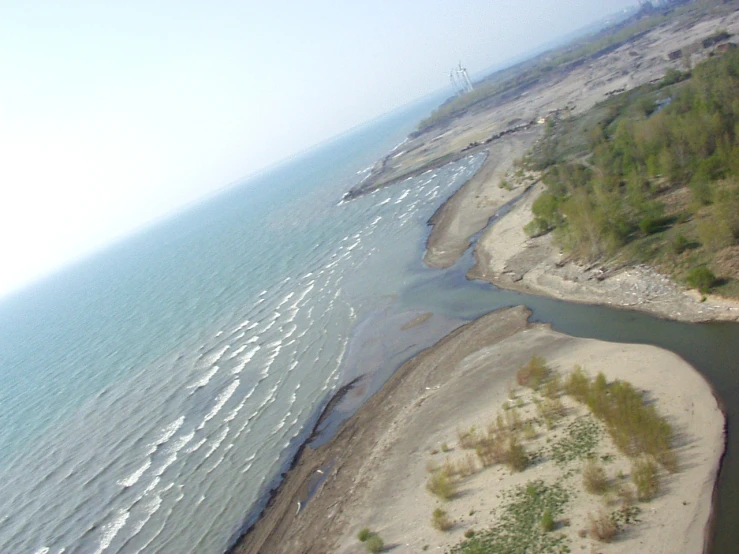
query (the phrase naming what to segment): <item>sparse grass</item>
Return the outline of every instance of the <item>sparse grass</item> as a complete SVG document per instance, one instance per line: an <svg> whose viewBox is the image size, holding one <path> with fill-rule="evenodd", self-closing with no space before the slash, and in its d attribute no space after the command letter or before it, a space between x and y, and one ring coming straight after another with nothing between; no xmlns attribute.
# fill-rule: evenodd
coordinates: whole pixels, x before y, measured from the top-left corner
<svg viewBox="0 0 739 554"><path fill-rule="evenodd" d="M589 514L589 526L588 530L591 537L601 542L611 542L619 532L619 529L616 523L610 515L602 511L596 516Z"/></svg>
<svg viewBox="0 0 739 554"><path fill-rule="evenodd" d="M507 452L507 448L506 443L508 439L507 433L503 431L494 431L489 433L485 439L479 441L476 447L476 453L481 463L484 468L501 463L506 462Z"/></svg>
<svg viewBox="0 0 739 554"><path fill-rule="evenodd" d="M450 551L455 554L492 553L500 553L521 554L534 552L561 553L569 552L566 536L558 533L545 532L541 524L545 511L549 511L553 519L560 515L569 498L567 491L558 484L545 484L541 479L502 493L506 503L499 509L494 526L490 530L476 532L474 536L453 547Z"/></svg>
<svg viewBox="0 0 739 554"><path fill-rule="evenodd" d="M442 443L440 447L442 452L447 453L451 451L451 449L445 441L444 443Z"/></svg>
<svg viewBox="0 0 739 554"><path fill-rule="evenodd" d="M651 457L643 456L632 462L631 475L632 479L637 491L637 496L640 501L647 502L654 498L659 491L660 483L657 465Z"/></svg>
<svg viewBox="0 0 739 554"><path fill-rule="evenodd" d="M476 428L473 426L466 431L458 430L458 436L459 446L464 449L475 449L477 444L479 440L479 434Z"/></svg>
<svg viewBox="0 0 739 554"><path fill-rule="evenodd" d="M428 491L445 501L451 500L456 495L457 491L456 483L452 479L452 478L443 471L435 471L429 478L426 486Z"/></svg>
<svg viewBox="0 0 739 554"><path fill-rule="evenodd" d="M544 358L537 356L533 356L527 365L521 367L516 374L517 382L519 385L528 387L536 391L544 382L548 380L551 374L551 370L546 364Z"/></svg>
<svg viewBox="0 0 739 554"><path fill-rule="evenodd" d="M549 380L545 382L542 393L545 397L554 399L558 397L561 393L562 389L562 384L560 376L558 373L554 372Z"/></svg>
<svg viewBox="0 0 739 554"><path fill-rule="evenodd" d="M565 410L560 398L557 397L553 398L546 398L536 401L537 413L540 417L544 419L548 429L552 429L556 423L565 415Z"/></svg>
<svg viewBox="0 0 739 554"><path fill-rule="evenodd" d="M599 464L591 460L587 460L584 465L582 474L584 487L588 493L602 495L609 491L609 480L603 467Z"/></svg>
<svg viewBox="0 0 739 554"><path fill-rule="evenodd" d="M442 531L447 531L451 529L454 524L449 517L447 512L442 509L437 507L432 514L432 526L436 529Z"/></svg>
<svg viewBox="0 0 739 554"><path fill-rule="evenodd" d="M535 440L538 434L532 421L526 421L523 425L523 434L525 439L530 441Z"/></svg>

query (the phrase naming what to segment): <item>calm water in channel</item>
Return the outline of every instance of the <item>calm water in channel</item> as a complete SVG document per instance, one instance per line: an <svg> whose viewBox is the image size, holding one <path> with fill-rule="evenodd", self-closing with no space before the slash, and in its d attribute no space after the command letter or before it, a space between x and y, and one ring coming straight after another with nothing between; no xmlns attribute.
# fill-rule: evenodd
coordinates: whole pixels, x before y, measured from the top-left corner
<svg viewBox="0 0 739 554"><path fill-rule="evenodd" d="M483 158L473 157L344 205L337 202L368 166L403 140L416 121L436 103L435 99L372 124L233 189L0 303L0 547L11 552L223 552L251 521L268 491L290 460L329 394L357 374L351 363L353 327L382 320L385 314L432 311L449 321L468 320L502 306L524 304L534 310L534 318L569 334L610 340L656 344L677 352L704 373L724 402L731 422L739 417L739 325L691 325L668 322L632 312L571 304L503 291L464 278L470 255L446 272L424 268L420 261L428 218L447 197L475 172ZM739 510L739 454L732 435L720 484L716 552L728 552L739 542L739 531L732 525ZM412 352L387 353L391 365Z"/></svg>

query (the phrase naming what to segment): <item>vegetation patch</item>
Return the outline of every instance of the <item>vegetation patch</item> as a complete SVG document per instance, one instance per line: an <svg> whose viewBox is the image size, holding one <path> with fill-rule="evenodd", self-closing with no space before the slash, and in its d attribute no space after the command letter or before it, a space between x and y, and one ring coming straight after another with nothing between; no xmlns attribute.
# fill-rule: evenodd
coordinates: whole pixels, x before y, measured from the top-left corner
<svg viewBox="0 0 739 554"><path fill-rule="evenodd" d="M601 433L601 429L597 422L590 417L580 417L571 422L566 429L565 436L551 447L550 455L555 462L561 466L576 460L580 460L585 459L593 455L600 439Z"/></svg>
<svg viewBox="0 0 739 554"><path fill-rule="evenodd" d="M476 553L500 553L521 554L535 552L562 553L569 552L566 536L545 530L542 522L546 512L552 519L552 529L554 518L560 515L569 499L569 493L559 484L547 484L541 480L537 480L503 493L506 503L500 508L496 526L484 531L478 531L475 535L452 548L451 552L469 554Z"/></svg>
<svg viewBox="0 0 739 554"><path fill-rule="evenodd" d="M647 263L704 294L719 286L722 294L735 294L739 288L730 284L738 279L735 272L716 275L719 252L739 245L739 106L736 93L739 88L739 51L735 50L700 63L689 73L669 72L661 82L645 85L608 99L581 116L555 119L547 128L546 136L528 157L528 169L545 172L542 178L548 189L531 205L534 218L524 229L532 237L552 230L555 242L575 258L588 262L611 259L621 263Z"/></svg>

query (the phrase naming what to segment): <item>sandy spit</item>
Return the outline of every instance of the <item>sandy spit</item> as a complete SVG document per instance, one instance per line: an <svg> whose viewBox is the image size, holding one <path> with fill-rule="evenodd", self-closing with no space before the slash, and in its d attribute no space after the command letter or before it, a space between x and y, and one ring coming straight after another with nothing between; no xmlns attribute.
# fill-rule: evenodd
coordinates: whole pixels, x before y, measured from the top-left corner
<svg viewBox="0 0 739 554"><path fill-rule="evenodd" d="M236 552L357 552L363 550L355 535L365 525L380 534L393 552L441 551L460 541L465 528L483 529L495 522L496 493L532 479L553 479L551 464L542 463L516 475L501 467L493 467L467 479L460 498L444 505L457 522L450 532L442 533L430 527L430 514L438 502L425 488L430 452L445 441L456 450L457 429L489 423L507 396L515 372L534 355L544 356L552 367L565 373L579 363L592 375L602 370L609 379L626 379L649 394L677 431L680 472L665 477L665 492L645 507L640 520L619 541L606 545L574 536L598 501L584 497L573 501L570 532L573 551L626 552L697 552L702 549L711 508L711 496L724 444L724 418L708 384L692 367L672 353L652 346L616 344L570 337L527 322L530 312L521 306L497 311L462 327L402 366L379 393L369 400L329 444L317 451L306 450L264 518ZM320 469L328 475L306 507L298 511L298 502Z"/></svg>

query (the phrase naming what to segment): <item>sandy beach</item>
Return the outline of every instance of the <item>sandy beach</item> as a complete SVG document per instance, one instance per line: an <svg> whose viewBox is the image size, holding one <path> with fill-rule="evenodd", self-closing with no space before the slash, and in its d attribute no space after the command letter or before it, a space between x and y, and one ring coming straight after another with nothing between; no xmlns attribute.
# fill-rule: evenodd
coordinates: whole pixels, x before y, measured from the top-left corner
<svg viewBox="0 0 739 554"><path fill-rule="evenodd" d="M264 518L242 544L238 552L355 552L363 550L356 533L365 526L378 533L389 547L398 552L445 551L462 540L466 529L482 529L495 523L501 500L496 495L530 481L563 482L571 489L567 510L568 525L560 530L574 551L631 552L701 552L710 513L712 490L724 444L724 418L706 381L690 366L675 355L655 347L617 344L573 338L527 322L529 311L520 307L498 311L464 326L402 366L387 384L352 417L330 443L317 451L306 450ZM508 396L517 370L534 355L542 356L553 369L566 373L577 363L593 376L602 371L610 379L625 379L648 394L676 431L679 468L675 474L663 473L664 492L641 507L640 522L631 524L613 543L606 544L578 535L587 525L588 515L599 509L602 499L578 491L579 463L572 463L573 476L561 481L561 471L544 452L533 466L518 474L498 465L461 480L459 497L443 504L426 490L428 462L461 455L457 432L472 425L483 426L493 420ZM445 534L431 527L431 512L441 504L456 524ZM607 470L613 479L618 469L629 470L606 439L601 441L596 454L614 458ZM549 432L543 431L527 448L532 451L566 434L566 420ZM321 481L305 509L297 510L307 488L320 476ZM588 416L573 405L570 416L573 420ZM448 444L449 454L438 452L442 443ZM524 390L514 388L514 394L524 397Z"/></svg>

